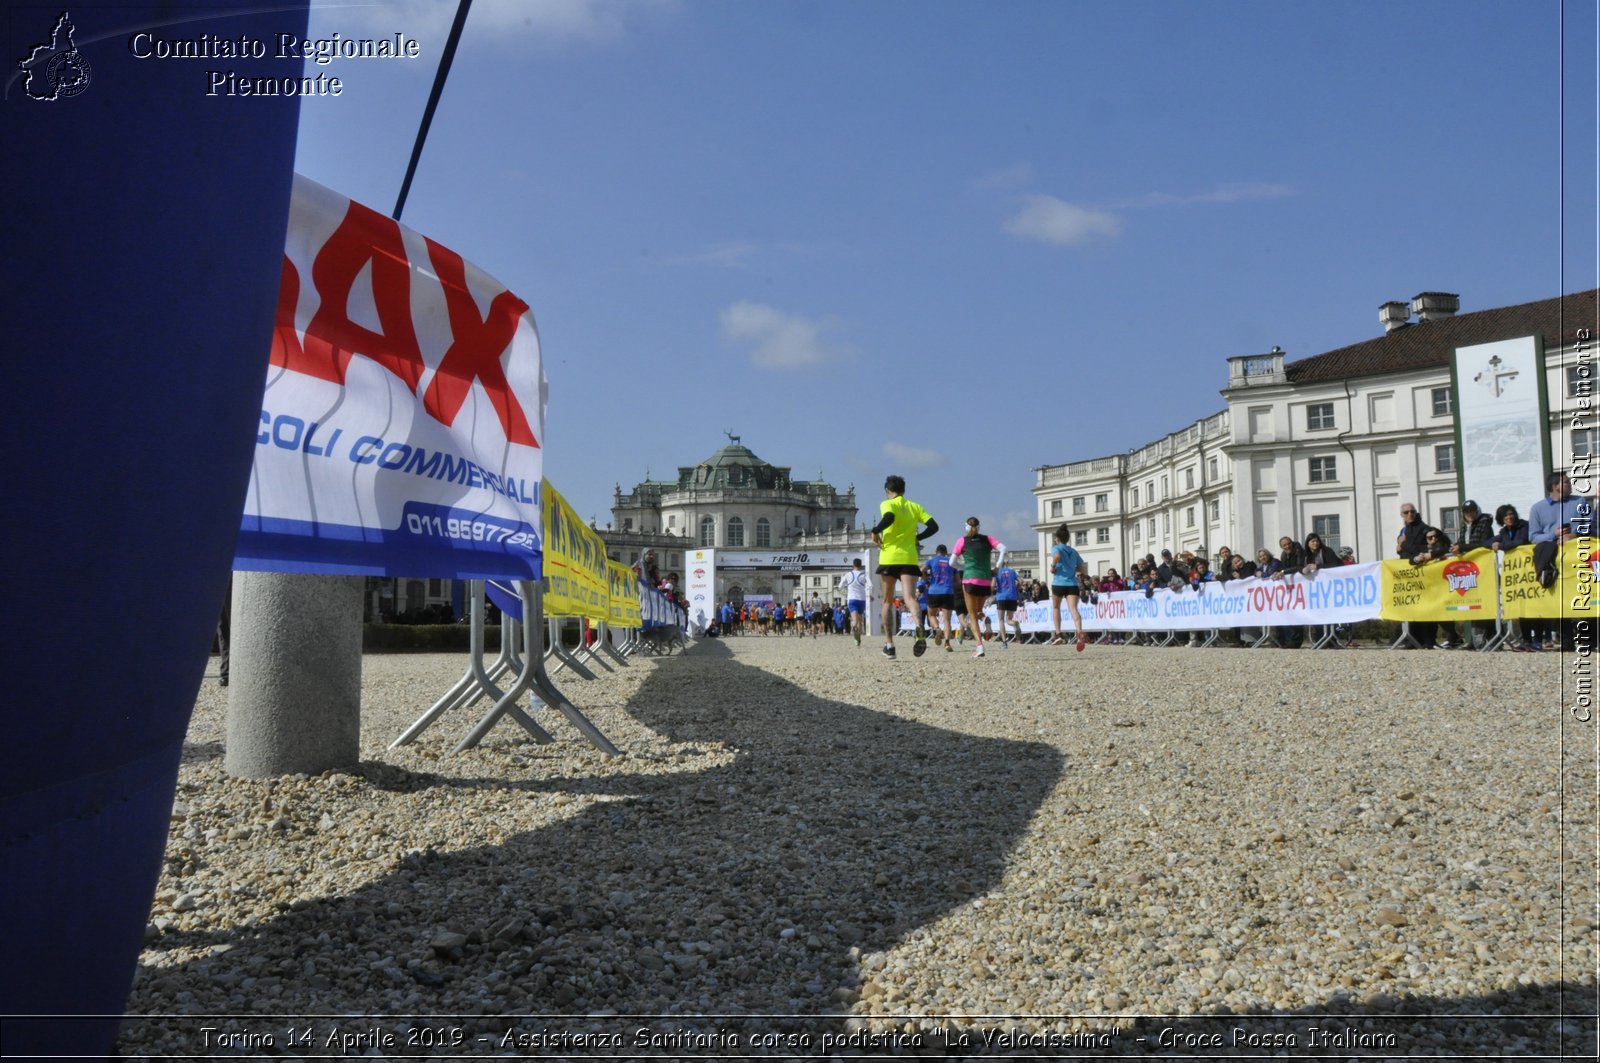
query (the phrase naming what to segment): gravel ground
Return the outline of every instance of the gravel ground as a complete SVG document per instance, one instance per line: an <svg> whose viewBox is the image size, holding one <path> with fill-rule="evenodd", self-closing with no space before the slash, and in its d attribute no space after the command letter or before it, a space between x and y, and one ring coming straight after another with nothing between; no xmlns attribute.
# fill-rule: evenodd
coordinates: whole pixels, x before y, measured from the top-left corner
<svg viewBox="0 0 1600 1063"><path fill-rule="evenodd" d="M1595 726L1572 721L1572 659L1555 655L1039 647L992 648L984 661L938 649L892 662L847 638L704 640L676 658L636 660L591 682L558 673L557 683L625 753L605 758L553 712L538 717L558 741L535 746L507 719L475 751L448 753L487 707L449 713L410 747L385 748L461 674L463 656L369 656L364 660L363 763L349 773L235 780L221 768L226 691L206 681L190 730L162 878L119 1049L126 1055L526 1055L688 1059L732 1055L1276 1054L1379 1058L1431 1055L1594 1053L1596 967Z"/></svg>

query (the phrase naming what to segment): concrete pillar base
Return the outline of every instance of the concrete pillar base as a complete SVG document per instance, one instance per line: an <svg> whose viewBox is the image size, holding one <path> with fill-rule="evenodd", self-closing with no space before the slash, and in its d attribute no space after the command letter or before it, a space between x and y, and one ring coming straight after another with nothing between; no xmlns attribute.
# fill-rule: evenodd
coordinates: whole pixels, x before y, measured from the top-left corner
<svg viewBox="0 0 1600 1063"><path fill-rule="evenodd" d="M230 693L225 732L225 771L234 776L263 777L355 767L359 762L363 581L361 577L251 572L239 572L234 575Z"/></svg>

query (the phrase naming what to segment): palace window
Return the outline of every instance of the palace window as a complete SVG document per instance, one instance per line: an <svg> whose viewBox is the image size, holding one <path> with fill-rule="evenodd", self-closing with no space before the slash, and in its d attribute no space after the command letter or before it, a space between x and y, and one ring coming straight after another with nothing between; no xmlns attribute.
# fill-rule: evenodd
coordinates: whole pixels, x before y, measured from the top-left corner
<svg viewBox="0 0 1600 1063"><path fill-rule="evenodd" d="M1337 551L1341 547L1340 534L1340 517L1336 515L1313 515L1311 518L1312 530L1322 541L1325 545Z"/></svg>

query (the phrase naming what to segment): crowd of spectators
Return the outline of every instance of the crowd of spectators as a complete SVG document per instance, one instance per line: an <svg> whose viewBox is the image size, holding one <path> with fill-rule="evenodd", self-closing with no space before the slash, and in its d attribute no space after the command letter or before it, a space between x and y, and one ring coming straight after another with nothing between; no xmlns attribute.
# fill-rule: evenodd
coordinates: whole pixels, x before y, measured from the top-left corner
<svg viewBox="0 0 1600 1063"><path fill-rule="evenodd" d="M1462 505L1458 541L1453 541L1443 528L1427 523L1414 503L1402 504L1394 556L1420 566L1480 549L1503 551L1533 543L1542 580L1554 578L1553 546L1576 534L1592 534L1592 502L1573 496L1567 475L1555 472L1546 480L1546 496L1533 505L1529 520L1512 504L1499 505L1491 517L1470 499ZM1153 595L1157 589L1183 591L1242 578L1281 579L1297 574L1313 578L1318 571L1356 563L1353 549L1347 546L1335 549L1314 532L1299 540L1285 534L1278 539L1276 553L1264 545L1249 553L1221 546L1212 558L1204 547L1175 553L1169 549L1135 559L1124 574L1114 567L1088 579L1087 598L1127 589ZM724 634L843 634L848 627L842 601L824 602L814 594L811 601L727 603L719 607L716 625ZM1484 649L1493 646L1494 624L1483 621L1455 623L1409 622L1409 643L1423 649ZM1507 648L1525 651L1552 650L1570 642L1571 634L1565 622L1525 619L1515 622ZM1307 634L1302 628L1281 626L1264 631L1248 629L1220 632L1215 641L1225 645L1273 643L1286 649L1304 645ZM641 577L680 604L684 604L674 574L659 575L652 550L635 566ZM1050 601L1049 585L1034 578L1018 585L1021 599L1030 602ZM1332 638L1319 638L1317 646L1351 645L1348 631L1335 627Z"/></svg>
<svg viewBox="0 0 1600 1063"><path fill-rule="evenodd" d="M1498 505L1491 518L1473 499L1463 503L1457 542L1441 527L1427 523L1416 506L1408 502L1400 507L1401 526L1395 541L1395 556L1419 566L1481 549L1503 551L1530 544L1546 543L1546 553L1534 555L1544 583L1554 578L1553 546L1575 534L1592 534L1592 502L1573 496L1568 476L1554 472L1546 480L1546 496L1534 505L1539 520L1524 519L1515 505ZM1174 554L1170 549L1136 559L1123 576L1115 567L1090 580L1090 594L1133 589L1152 596L1157 588L1179 592L1206 583L1251 577L1281 579L1296 572L1313 577L1318 570L1356 563L1353 549L1347 546L1334 550L1314 531L1299 542L1287 535L1279 537L1277 553L1262 545L1251 556L1222 545L1213 560L1203 547ZM1409 622L1409 641L1421 649L1483 649L1492 647L1493 623L1468 621L1460 623ZM1506 648L1529 652L1570 646L1569 625L1556 621L1525 619L1516 621ZM1305 633L1297 627L1277 627L1270 631L1270 641L1287 648L1303 646ZM1321 640L1321 646L1348 645L1348 634L1337 633L1338 638ZM1240 633L1222 632L1221 644L1236 644ZM1246 643L1260 640L1261 632L1243 631Z"/></svg>

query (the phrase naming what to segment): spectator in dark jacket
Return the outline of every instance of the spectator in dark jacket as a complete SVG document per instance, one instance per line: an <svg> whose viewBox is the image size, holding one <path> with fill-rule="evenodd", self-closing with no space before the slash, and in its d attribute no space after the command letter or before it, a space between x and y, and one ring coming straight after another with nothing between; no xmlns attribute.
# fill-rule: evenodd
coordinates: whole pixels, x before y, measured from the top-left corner
<svg viewBox="0 0 1600 1063"><path fill-rule="evenodd" d="M1490 541L1495 535L1494 524L1490 517L1482 512L1477 502L1469 500L1462 505L1462 527L1460 539L1448 549L1449 556L1458 556L1473 550L1489 548ZM1487 643L1487 636L1468 619L1461 624L1458 644L1466 648L1481 648Z"/></svg>
<svg viewBox="0 0 1600 1063"><path fill-rule="evenodd" d="M1338 554L1330 547L1324 544L1320 536L1314 532L1306 538L1303 549L1303 564L1301 570L1308 576L1314 576L1319 569L1341 567L1342 562Z"/></svg>
<svg viewBox="0 0 1600 1063"><path fill-rule="evenodd" d="M1424 545L1422 551L1412 559L1413 564L1422 565L1445 559L1450 556L1451 544L1449 537L1442 529L1430 526L1426 528L1424 535ZM1432 623L1427 626L1433 630L1433 636L1440 648L1455 649L1457 645L1454 625L1447 623ZM1417 635L1418 624L1412 623L1412 634ZM1431 643L1423 641L1424 648L1431 648Z"/></svg>
<svg viewBox="0 0 1600 1063"><path fill-rule="evenodd" d="M1471 550L1489 547L1490 540L1496 535L1494 523L1488 515L1481 512L1476 501L1469 500L1462 506L1462 527L1460 541L1449 549L1452 557Z"/></svg>
<svg viewBox="0 0 1600 1063"><path fill-rule="evenodd" d="M1530 527L1528 521L1521 518L1515 506L1507 504L1497 508L1494 518L1499 530L1489 541L1490 548L1496 551L1507 551L1530 544ZM1514 644L1516 649L1524 651L1538 651L1542 649L1546 630L1545 622L1535 618L1525 618L1516 622L1519 628Z"/></svg>
<svg viewBox="0 0 1600 1063"><path fill-rule="evenodd" d="M1280 537L1279 544L1280 550L1279 559L1281 570L1285 575L1301 571L1305 564L1305 556L1303 548L1292 537L1285 535Z"/></svg>
<svg viewBox="0 0 1600 1063"><path fill-rule="evenodd" d="M1430 528L1422 521L1420 513L1412 503L1403 503L1400 509L1402 527L1396 539L1396 555L1416 565L1427 546L1425 537ZM1410 620L1406 626L1410 634L1423 649L1432 648L1436 637L1436 623Z"/></svg>
<svg viewBox="0 0 1600 1063"><path fill-rule="evenodd" d="M1305 564L1305 556L1301 545L1290 536L1284 535L1279 540L1280 552L1278 560L1279 567L1273 578L1283 579L1303 571ZM1304 644L1305 631L1301 625L1283 625L1274 628L1275 637L1279 644L1285 648L1298 648Z"/></svg>
<svg viewBox="0 0 1600 1063"><path fill-rule="evenodd" d="M1441 529L1434 527L1429 527L1425 529L1423 549L1412 560L1413 564L1421 565L1442 559L1451 555L1451 542L1447 534Z"/></svg>

